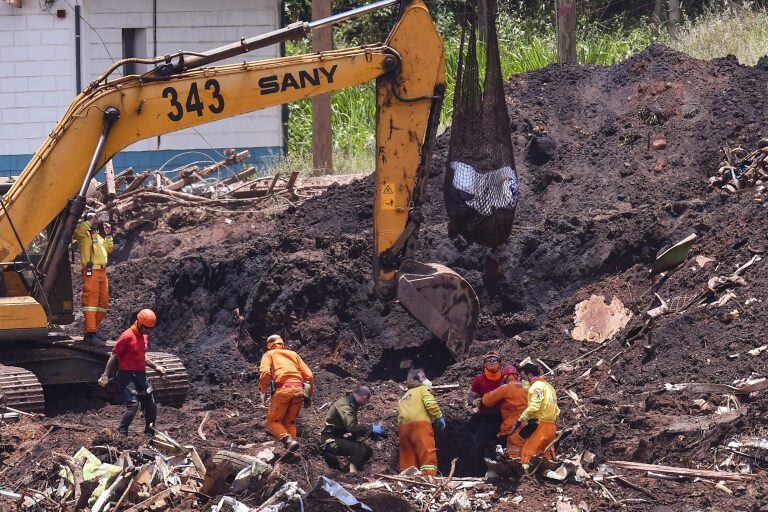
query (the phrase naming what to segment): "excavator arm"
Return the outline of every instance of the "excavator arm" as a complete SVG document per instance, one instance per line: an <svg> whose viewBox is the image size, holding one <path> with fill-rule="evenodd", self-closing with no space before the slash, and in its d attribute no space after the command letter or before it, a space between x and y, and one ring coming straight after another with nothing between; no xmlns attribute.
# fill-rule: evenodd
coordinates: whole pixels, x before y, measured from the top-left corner
<svg viewBox="0 0 768 512"><path fill-rule="evenodd" d="M398 298L413 315L447 344L456 357L461 359L472 337L478 309L476 296L467 282L445 267L421 264L413 259L425 195L430 157L434 143L445 84L443 44L423 0L403 0L400 17L385 43L308 55L206 67L198 67L280 41L302 37L319 22L294 24L278 31L199 54L163 58L165 63L142 75L94 83L78 96L3 199L5 208L0 211L0 262L13 261L32 240L57 217L57 225L42 264L45 277L44 291L49 292L75 225L84 209L86 188L97 171L119 151L140 140L377 80L376 181L374 204L374 264L377 289L384 300ZM394 0L384 0L355 11L364 12L398 3ZM346 19L344 14L329 18L330 22Z"/></svg>

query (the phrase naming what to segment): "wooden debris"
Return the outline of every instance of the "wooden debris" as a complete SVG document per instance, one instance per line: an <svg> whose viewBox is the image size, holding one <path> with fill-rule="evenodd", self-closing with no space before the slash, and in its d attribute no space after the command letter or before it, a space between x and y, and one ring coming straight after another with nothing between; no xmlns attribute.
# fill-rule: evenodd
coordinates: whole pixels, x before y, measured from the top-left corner
<svg viewBox="0 0 768 512"><path fill-rule="evenodd" d="M204 416L199 426L197 431L199 436L202 440L207 440L206 436L203 430L203 428L210 416L210 411L207 411Z"/></svg>
<svg viewBox="0 0 768 512"><path fill-rule="evenodd" d="M185 485L175 485L164 490L125 510L125 512L140 512L149 508L158 501L164 500L173 494L177 494L181 492L190 493L198 493L197 489L193 487Z"/></svg>
<svg viewBox="0 0 768 512"><path fill-rule="evenodd" d="M114 199L117 195L116 189L114 167L112 160L111 160L106 163L105 168L105 179L106 193L104 193L105 200L109 201Z"/></svg>
<svg viewBox="0 0 768 512"><path fill-rule="evenodd" d="M640 486L633 483L626 478L619 475L607 476L606 479L618 482L623 485L627 487L642 493L649 497L654 501L656 501L659 499L655 495L646 489Z"/></svg>
<svg viewBox="0 0 768 512"><path fill-rule="evenodd" d="M627 461L608 461L608 465L620 468L641 471L648 471L675 476L692 477L709 478L719 480L742 481L753 479L757 475L734 473L721 471L703 470L658 465Z"/></svg>

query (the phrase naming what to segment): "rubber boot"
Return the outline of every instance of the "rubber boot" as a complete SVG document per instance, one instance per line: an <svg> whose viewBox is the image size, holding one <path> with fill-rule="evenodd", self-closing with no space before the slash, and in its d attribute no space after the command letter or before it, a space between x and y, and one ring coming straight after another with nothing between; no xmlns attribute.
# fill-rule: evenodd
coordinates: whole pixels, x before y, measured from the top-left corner
<svg viewBox="0 0 768 512"><path fill-rule="evenodd" d="M282 439L282 441L286 449L290 452L294 452L298 450L299 448L299 443L295 440L289 435Z"/></svg>
<svg viewBox="0 0 768 512"><path fill-rule="evenodd" d="M83 341L87 344L93 346L105 346L105 341L101 338L95 333L86 333L83 338Z"/></svg>

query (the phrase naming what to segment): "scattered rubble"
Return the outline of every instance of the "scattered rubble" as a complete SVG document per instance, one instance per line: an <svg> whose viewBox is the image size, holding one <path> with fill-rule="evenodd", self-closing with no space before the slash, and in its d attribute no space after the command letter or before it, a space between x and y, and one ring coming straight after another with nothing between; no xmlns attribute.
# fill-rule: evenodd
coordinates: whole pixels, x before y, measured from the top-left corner
<svg viewBox="0 0 768 512"><path fill-rule="evenodd" d="M575 326L571 333L571 337L575 340L602 343L611 338L625 327L632 317L632 312L625 307L621 300L616 297L612 298L610 304L607 304L603 296L592 295L588 300L576 304L574 319Z"/></svg>
<svg viewBox="0 0 768 512"><path fill-rule="evenodd" d="M764 449L743 444L750 439L765 439L768 392L766 353L748 354L767 342L768 328L760 306L768 299L768 277L760 260L767 245L764 203L753 201L750 194L713 192L701 174L718 168L723 145L756 147L768 113L767 70L742 66L732 59L698 61L657 45L636 56L612 67L556 66L512 77L506 88L519 169L521 201L510 242L489 252L448 231L441 190L448 133L438 141L419 240L419 259L443 262L467 278L480 296L482 310L476 339L465 361L458 363L397 305L383 305L371 295L371 201L374 181L368 177L337 186L322 185L323 195L306 200L275 199L274 211L266 196L236 203L198 204L221 199L201 196L182 199L198 206L150 202L115 223L123 239L110 274L114 300L103 328L111 338L123 330L137 303L155 307L162 316L151 342L181 356L192 377L192 398L182 409L160 409L160 426L182 446L196 446L213 486L217 453L224 451L255 457L271 445L262 424L265 412L255 403L258 360L265 336L279 331L317 372L316 405L303 411L299 424L302 449L296 458L279 462L282 482L254 500L231 489L238 474L243 485L256 475L233 469L212 499L182 491L164 498L167 510L206 510L228 497L253 509L289 482L308 492L322 475L334 480L373 510L419 512L437 488L377 476L398 477L396 439L376 441L374 459L361 478L328 465L317 452L318 433L329 403L364 380L374 388L373 405L361 413L362 420L395 426L394 411L407 367L424 366L435 385L459 384L436 395L449 426L437 436L439 470L447 476L452 459L459 458L451 487L466 479L467 488L439 494L431 504L456 509L489 506L494 510L614 509L641 510L758 510L767 505ZM481 354L494 350L510 361L541 360L560 394L561 428L572 428L557 447L563 461L589 450L595 457L583 482L526 477L518 483L480 480L485 470L465 462L471 411L464 406L467 385L479 369ZM136 451L144 442L111 438L122 409L116 406L77 402L63 395L55 420L21 416L0 428L0 504L14 507L6 493L40 492L62 479L53 452L72 456L84 445L104 462L113 463L94 446ZM593 295L618 299L634 316L615 336L598 345L571 339L575 306ZM654 275L649 272L661 249L696 234L683 263ZM610 466L612 460L719 473L708 477ZM158 193L152 176L134 194ZM662 151L649 146L661 132L668 144ZM330 510L345 510L336 500L315 505ZM750 475L741 481L723 480L720 473ZM284 510L298 512L303 504L293 499ZM665 304L668 311L652 317L645 313ZM719 316L736 310L739 315L724 323ZM714 260L697 264L697 255Z"/></svg>

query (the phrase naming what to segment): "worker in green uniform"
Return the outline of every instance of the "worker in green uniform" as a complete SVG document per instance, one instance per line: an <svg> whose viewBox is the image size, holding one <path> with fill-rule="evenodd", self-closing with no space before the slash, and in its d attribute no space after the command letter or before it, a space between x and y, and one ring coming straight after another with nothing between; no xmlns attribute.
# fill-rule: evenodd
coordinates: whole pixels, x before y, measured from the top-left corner
<svg viewBox="0 0 768 512"><path fill-rule="evenodd" d="M321 432L321 453L326 454L349 457L349 473L357 473L372 456L373 450L361 440L367 437L378 439L386 436L382 425L361 425L358 420L359 409L367 404L371 398L371 390L366 386L359 386L354 392L338 399L332 405L326 418L324 427Z"/></svg>

